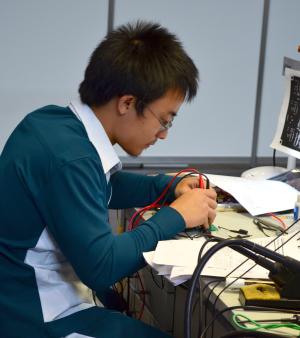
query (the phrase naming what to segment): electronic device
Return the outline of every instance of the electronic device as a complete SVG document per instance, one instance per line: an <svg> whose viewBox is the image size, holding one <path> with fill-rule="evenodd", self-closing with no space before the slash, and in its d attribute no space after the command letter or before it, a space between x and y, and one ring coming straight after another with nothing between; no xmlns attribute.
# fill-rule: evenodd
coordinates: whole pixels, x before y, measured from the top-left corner
<svg viewBox="0 0 300 338"><path fill-rule="evenodd" d="M278 121L277 128L274 138L271 144L271 147L289 155L288 160L288 170L296 168L296 158L300 158L300 134L298 125L300 121L300 61L285 57L283 64L283 72L285 83L285 93Z"/></svg>
<svg viewBox="0 0 300 338"><path fill-rule="evenodd" d="M242 173L242 177L250 179L267 179L280 174L288 170L294 169L296 166L296 158L300 158L300 131L299 127L300 123L300 61L285 57L284 56L283 67L283 73L285 81L285 93L281 109L278 120L277 129L273 140L270 146L274 149L288 154L288 159L287 168L272 166L265 166L252 168Z"/></svg>

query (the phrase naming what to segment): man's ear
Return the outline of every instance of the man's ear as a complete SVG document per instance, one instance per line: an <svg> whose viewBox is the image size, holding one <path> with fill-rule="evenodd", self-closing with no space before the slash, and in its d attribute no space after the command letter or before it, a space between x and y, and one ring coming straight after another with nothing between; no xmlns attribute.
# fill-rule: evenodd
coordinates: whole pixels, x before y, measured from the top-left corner
<svg viewBox="0 0 300 338"><path fill-rule="evenodd" d="M130 95L124 95L120 97L119 97L117 102L117 106L119 114L122 115L123 115L135 108L135 105L136 99L134 96Z"/></svg>

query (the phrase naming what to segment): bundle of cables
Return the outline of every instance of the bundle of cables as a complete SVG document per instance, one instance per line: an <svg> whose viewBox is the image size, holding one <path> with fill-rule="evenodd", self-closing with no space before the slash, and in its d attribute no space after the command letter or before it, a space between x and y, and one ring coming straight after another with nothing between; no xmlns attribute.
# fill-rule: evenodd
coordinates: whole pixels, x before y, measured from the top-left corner
<svg viewBox="0 0 300 338"><path fill-rule="evenodd" d="M139 223L145 213L146 212L152 210L156 210L163 207L168 205L167 202L170 191L170 189L175 182L176 186L180 181L189 176L195 175L199 175L199 187L202 189L209 188L209 180L206 175L201 173L196 169L192 168L188 168L180 171L174 175L159 197L155 201L148 205L140 209L134 213L129 222L128 231L132 230L139 225ZM141 288L140 294L142 297L142 305L138 315L137 319L141 319L143 315L145 304L145 294L146 294L141 277L138 272L136 276L138 278ZM203 176L205 179L204 181Z"/></svg>
<svg viewBox="0 0 300 338"><path fill-rule="evenodd" d="M211 256L222 247L227 245L229 240L225 240L219 243L216 247L212 247L202 258L202 255L204 248L209 242L214 241L220 242L218 238L211 238L206 241L199 252L198 263L191 280L190 286L186 302L185 317L185 338L191 338L191 321L193 298L196 289L198 288L199 292L199 330L198 337L205 337L209 328L212 328L211 335L213 338L213 330L214 322L221 313L238 308L260 311L266 310L275 312L278 311L271 308L252 306L237 306L225 309L215 314L216 303L221 295L234 281L225 286L216 297L213 303L213 320L206 326L206 310L205 313L205 329L202 328L202 295L209 284L213 283L215 284L208 294L205 308L207 309L210 296L213 292L216 286L220 284L221 280L213 280L207 283L202 290L199 290L198 285L202 269ZM290 237L275 249L276 252L300 233L300 230L294 232L292 236ZM276 240L285 234L283 232L272 239L266 247L270 246ZM249 260L250 259L246 259L230 272L226 277L227 277ZM256 265L255 263L242 274L236 278L236 280L240 279ZM298 219L285 230L290 230L298 223L300 219ZM299 311L294 311L281 309L281 312L295 313L299 313ZM296 327L294 322L293 325L288 327L298 330L298 324ZM235 324L238 323L239 317L235 317ZM257 325L255 329L256 330L260 329ZM239 240L234 243L238 244ZM286 326L287 322L283 324ZM240 325L239 328L243 328ZM267 327L263 328L267 330ZM272 327L268 327L269 330Z"/></svg>
<svg viewBox="0 0 300 338"><path fill-rule="evenodd" d="M139 223L143 216L145 212L152 210L156 210L163 207L168 205L166 201L167 201L170 191L170 189L174 182L177 184L186 177L194 175L199 175L199 187L203 189L209 188L209 180L206 175L200 173L197 169L191 168L187 168L180 171L174 175L159 197L153 202L149 205L142 208L135 212L129 222L128 229L129 231L135 228ZM187 173L186 174L180 177L183 173ZM202 178L204 177L206 181ZM179 178L179 180L175 179Z"/></svg>

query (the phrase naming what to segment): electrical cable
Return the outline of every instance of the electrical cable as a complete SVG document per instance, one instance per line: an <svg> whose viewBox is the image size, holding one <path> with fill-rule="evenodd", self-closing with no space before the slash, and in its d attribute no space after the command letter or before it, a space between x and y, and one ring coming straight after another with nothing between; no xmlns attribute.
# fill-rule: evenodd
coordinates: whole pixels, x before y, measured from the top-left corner
<svg viewBox="0 0 300 338"><path fill-rule="evenodd" d="M185 317L185 326L186 338L190 338L191 334L191 312L193 296L198 282L199 280L199 276L207 262L217 251L226 246L233 245L237 245L243 246L244 242L241 240L225 240L220 242L214 246L209 249L204 257L200 261L196 267L192 277L190 286L189 291L187 297L185 311L186 316ZM299 231L288 239L282 246L284 245L290 240L297 235L300 231ZM267 245L269 245L274 241L272 241ZM228 286L223 289L224 291ZM294 224L289 227L291 228ZM277 238L281 236L279 235Z"/></svg>
<svg viewBox="0 0 300 338"><path fill-rule="evenodd" d="M243 235L248 235L248 231L244 229L242 229L236 230L227 228L222 226L218 226L218 228L223 229L227 231Z"/></svg>
<svg viewBox="0 0 300 338"><path fill-rule="evenodd" d="M132 229L134 224L136 224L141 218L144 212L159 206L158 203L165 193L165 195L166 195L175 179L179 174L188 170L190 172L189 173L180 178L179 182L177 184L183 179L188 176L192 175L191 170L195 173L195 172L199 174L199 186L203 189L204 185L202 177L203 175L206 179L206 186L209 187L209 180L206 175L202 174L196 170L194 169L184 169L175 175L163 192L156 201L154 201L151 205L147 206L135 214L133 216L130 222L132 225L130 228ZM166 203L164 202L163 201L162 206ZM139 216L137 220L136 217ZM167 197L165 197L166 201ZM192 239L194 238L189 238Z"/></svg>
<svg viewBox="0 0 300 338"><path fill-rule="evenodd" d="M185 312L185 320L184 325L186 336L186 338L191 338L191 312L193 297L194 293L199 282L199 277L204 267L212 255L223 247L228 246L228 240L226 240L216 244L215 246L211 247L197 265L194 271L193 275L191 279L190 286L187 297L186 301ZM232 241L236 241L236 243L241 243L241 240L230 240Z"/></svg>
<svg viewBox="0 0 300 338"><path fill-rule="evenodd" d="M227 289L237 280L241 278L247 273L254 268L257 264L256 263L245 272L238 277L233 281L224 287L219 293L216 297L216 298L212 306L212 313L214 313L216 309L216 305L219 299L221 294ZM281 248L285 245L297 235L300 233L300 229L282 244L275 249L275 251L276 251ZM212 325L212 337L213 335L213 329L214 327Z"/></svg>
<svg viewBox="0 0 300 338"><path fill-rule="evenodd" d="M265 237L269 237L271 236L264 231L266 230L270 230L269 228L265 227L260 223L259 222L256 224L259 230L263 233Z"/></svg>
<svg viewBox="0 0 300 338"><path fill-rule="evenodd" d="M286 229L287 227L287 226L284 221L277 216L273 213L268 213L268 216L269 214L272 218L276 219L279 223L281 223L283 229Z"/></svg>
<svg viewBox="0 0 300 338"><path fill-rule="evenodd" d="M297 330L300 330L300 325L299 325L295 323L288 322L280 324L278 323L274 323L264 324L260 324L259 322L252 319L243 314L239 313L234 313L232 319L233 321L236 326L240 329L246 330L249 331L256 331L262 329L270 330L271 329L284 328L289 328ZM246 319L246 321L252 325L251 327L245 326L247 325L242 325L240 318Z"/></svg>
<svg viewBox="0 0 300 338"><path fill-rule="evenodd" d="M160 207L164 206L159 202L164 199L165 196L174 182L177 177L181 174L185 172L189 172L189 175L193 173L199 175L199 186L200 188L204 188L203 177L207 178L206 179L206 186L210 187L209 186L209 180L206 175L201 173L197 170L193 168L188 168L180 171L174 175L170 181L161 194L155 201L134 213L134 214L129 222L128 229L129 231L133 229L138 223L142 217L142 216L146 211Z"/></svg>
<svg viewBox="0 0 300 338"><path fill-rule="evenodd" d="M220 311L215 315L214 316L210 322L204 329L200 337L201 338L205 338L206 334L209 329L218 318L220 316L226 312L229 311L237 310L238 309L242 309L248 311L262 311L278 313L277 309L261 306L233 306L224 309ZM296 310L280 309L280 313L289 313L294 315L295 313L299 313L300 315L300 310Z"/></svg>
<svg viewBox="0 0 300 338"><path fill-rule="evenodd" d="M218 241L219 241L219 239L215 237L210 237L212 238L208 238L206 242L204 243L200 249L198 256L198 262L199 262L201 258L205 247L209 242ZM198 290L199 288L200 292L198 297L197 297L193 305L192 313L194 313L196 306L199 302L202 304L202 293L199 286ZM199 308L199 316L200 320L199 323L201 323L202 319L201 306ZM212 281L215 282L219 282L221 277L217 278L219 279ZM201 330L201 324L199 327L199 330ZM223 277L222 280L224 280Z"/></svg>
<svg viewBox="0 0 300 338"><path fill-rule="evenodd" d="M207 325L208 313L209 300L212 293L211 289L206 298L204 304L204 310L205 308L204 315L204 326L206 326ZM226 281L226 278L223 278L221 281L219 277L218 279L212 280L206 283L203 288L202 291L203 296L205 293L205 291L211 284L216 283L217 283L218 286L222 281ZM197 335L200 336L200 334Z"/></svg>
<svg viewBox="0 0 300 338"><path fill-rule="evenodd" d="M185 178L196 174L192 172L190 172L188 173L181 177L180 176L177 184L183 180ZM162 201L162 205L165 205L167 200L168 200L169 197L171 192L170 193L170 189L165 196L164 200Z"/></svg>
<svg viewBox="0 0 300 338"><path fill-rule="evenodd" d="M273 319L275 318L269 319L264 319L254 320L259 323L260 323L283 322L291 322L295 323L300 324L300 319L299 315L295 315L291 318L285 318ZM250 321L248 320L243 320L245 321L240 321L241 325L243 323L247 323Z"/></svg>
<svg viewBox="0 0 300 338"><path fill-rule="evenodd" d="M206 326L207 310L208 306L210 297L214 291L217 286L219 286L220 282L213 286L213 287L208 295L206 299L205 310L205 324ZM226 278L230 276L233 273L245 263L250 259L247 258L240 264L228 273L225 277ZM282 233L278 235L265 246L267 247L273 243L285 233ZM286 230L290 230L300 219L298 219L287 228ZM227 287L231 286L234 282L240 278L241 278L241 276L239 276L231 283L229 283ZM280 248L278 248L274 251L276 251ZM204 289L205 289L204 287L203 291L204 293ZM248 271L244 272L247 273ZM249 270L250 272L250 269Z"/></svg>
<svg viewBox="0 0 300 338"><path fill-rule="evenodd" d="M199 302L199 323L198 332L201 333L202 331L202 322L203 312L202 308L203 300L202 294L203 296L203 290L201 290L200 277L199 275L199 298L198 296ZM206 240L206 241L202 246L199 252L198 257L198 263L200 262L205 248L209 243L219 241L219 239L215 238L210 238Z"/></svg>
<svg viewBox="0 0 300 338"><path fill-rule="evenodd" d="M129 223L128 230L132 230L138 223L142 217L142 216L146 211L160 207L164 206L166 202L170 188L174 182L177 176L184 172L188 172L189 173L180 178L177 184L186 177L196 173L199 175L199 187L204 188L203 176L206 178L206 187L209 187L209 180L206 175L202 174L198 170L191 168L187 168L189 169L184 169L180 171L175 175L173 177L161 194L154 202L136 212L132 217ZM140 275L137 273L141 286L143 295L142 300L142 308L138 319L140 320L143 314L145 303L145 293ZM158 203L162 200L163 198L163 203ZM153 276L152 274L153 282L154 280ZM129 297L129 291L128 293L128 299Z"/></svg>

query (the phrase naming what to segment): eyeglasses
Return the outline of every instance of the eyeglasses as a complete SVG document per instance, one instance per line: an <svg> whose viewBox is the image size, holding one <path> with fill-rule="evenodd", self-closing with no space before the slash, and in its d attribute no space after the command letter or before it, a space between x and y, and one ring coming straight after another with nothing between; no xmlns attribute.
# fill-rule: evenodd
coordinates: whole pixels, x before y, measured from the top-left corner
<svg viewBox="0 0 300 338"><path fill-rule="evenodd" d="M170 121L164 121L155 114L149 106L146 106L146 107L157 120L160 124L161 127L160 128L161 133L162 131L166 131L171 128L173 124L174 116L172 117Z"/></svg>

